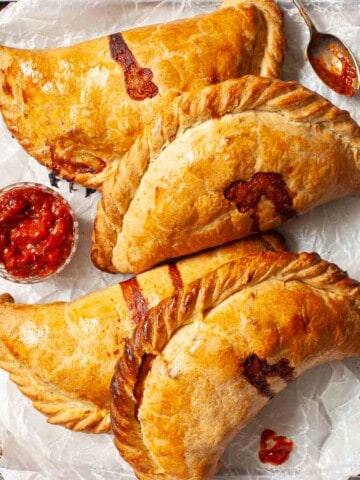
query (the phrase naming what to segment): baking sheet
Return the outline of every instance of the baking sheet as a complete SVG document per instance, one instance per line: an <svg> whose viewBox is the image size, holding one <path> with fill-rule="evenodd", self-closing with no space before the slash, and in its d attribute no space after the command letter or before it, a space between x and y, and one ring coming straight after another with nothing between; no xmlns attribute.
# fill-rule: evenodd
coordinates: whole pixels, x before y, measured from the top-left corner
<svg viewBox="0 0 360 480"><path fill-rule="evenodd" d="M236 480L343 480L360 471L360 361L353 360L329 364L308 372L270 402L249 426L243 430L227 449L223 457L223 466L217 477ZM3 455L0 461L0 470L5 480L42 480L46 479L113 480L135 479L130 468L118 456L110 435L90 435L70 432L60 427L48 425L44 417L33 409L29 400L22 396L4 372L0 372L0 436ZM0 15L0 44L29 48L66 45L123 29L212 11L220 2L197 0L170 1L72 0L21 0L6 8ZM334 262L360 280L360 231L359 198L349 197L316 209L280 228L285 235L291 248L297 251L317 251L326 259ZM67 182L61 181L58 186L78 215L80 226L80 246L72 262L56 279L32 286L18 285L0 280L0 293L7 291L19 302L40 303L58 300L69 300L119 281L125 276L104 274L93 267L90 260L90 236L98 193L85 198L85 189L78 187L71 193ZM306 27L290 0L279 1L285 13L287 39L288 43L283 78L297 80L328 98L336 105L350 111L354 119L360 122L360 95L350 100L335 94L317 80L303 56L308 34ZM319 29L337 33L351 48L360 59L360 0L315 0L306 4ZM0 187L19 181L37 181L49 185L48 172L22 150L0 120ZM270 428L294 440L295 448L288 462L281 467L271 467L260 463L257 457L260 434L264 428Z"/></svg>

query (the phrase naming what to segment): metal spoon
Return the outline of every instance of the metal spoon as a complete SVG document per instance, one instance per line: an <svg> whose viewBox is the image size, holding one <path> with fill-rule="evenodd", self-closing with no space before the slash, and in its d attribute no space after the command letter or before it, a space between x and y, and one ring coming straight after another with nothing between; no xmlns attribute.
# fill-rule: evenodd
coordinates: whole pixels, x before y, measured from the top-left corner
<svg viewBox="0 0 360 480"><path fill-rule="evenodd" d="M333 35L319 32L305 10L301 0L293 0L309 29L310 33L310 41L307 48L306 55L312 67L319 78L330 88L340 94L352 97L357 92L360 87L360 70L355 58L351 52L342 41Z"/></svg>

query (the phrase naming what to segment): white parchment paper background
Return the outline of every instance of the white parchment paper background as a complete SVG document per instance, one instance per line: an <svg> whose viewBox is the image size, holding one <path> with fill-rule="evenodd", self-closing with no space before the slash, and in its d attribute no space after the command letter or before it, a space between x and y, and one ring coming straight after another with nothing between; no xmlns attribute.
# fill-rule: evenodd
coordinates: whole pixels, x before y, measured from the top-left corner
<svg viewBox="0 0 360 480"><path fill-rule="evenodd" d="M360 362L355 360L326 365L307 373L274 399L228 448L223 457L224 466L217 477L237 480L346 480L349 476L360 472ZM76 480L122 480L134 478L129 467L118 456L110 435L96 436L70 432L60 427L50 426L7 378L7 374L0 372L0 434L3 456L0 462L0 471L6 480ZM159 1L89 0L22 0L6 8L0 15L0 44L30 48L66 45L133 26L184 17L213 10L220 2L197 0ZM360 279L360 198L349 197L317 209L281 228L291 248L297 251L317 251L326 259L335 262L354 277ZM102 274L93 267L90 260L90 235L98 193L85 199L85 190L79 187L70 193L67 183L62 181L59 186L74 208L80 221L80 246L71 264L56 279L32 286L16 285L0 280L0 292L10 292L18 302L37 303L71 299L118 281L124 277ZM283 78L297 80L328 98L335 104L350 111L353 117L360 123L360 95L350 100L333 93L317 80L304 58L304 50L309 37L306 28L290 0L282 0L281 4L285 13L288 46ZM314 0L306 3L319 28L340 35L360 60L360 0ZM48 172L27 155L11 137L0 119L0 187L18 181L37 181L48 184ZM288 462L280 467L269 467L259 462L257 457L260 433L265 428L270 428L293 439L295 448Z"/></svg>

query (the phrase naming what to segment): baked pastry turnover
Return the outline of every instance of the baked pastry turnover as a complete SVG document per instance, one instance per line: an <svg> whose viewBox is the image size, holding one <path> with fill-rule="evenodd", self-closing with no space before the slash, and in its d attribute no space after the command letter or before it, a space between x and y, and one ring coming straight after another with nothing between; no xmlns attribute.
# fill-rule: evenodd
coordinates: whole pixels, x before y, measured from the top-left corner
<svg viewBox="0 0 360 480"><path fill-rule="evenodd" d="M127 339L124 352L117 365L112 387L112 426L116 439L116 445L122 455L133 467L139 480L200 480L211 479L219 467L219 459L226 446L236 433L251 421L268 400L304 371L319 364L360 354L360 285L335 266L322 260L315 254L296 254L285 252L263 252L250 255L224 265L183 288L148 311L138 323L131 339Z"/></svg>
<svg viewBox="0 0 360 480"><path fill-rule="evenodd" d="M283 61L284 39L282 15L273 0L227 0L219 10L209 14L165 24L138 28L64 48L31 51L0 47L0 109L11 132L32 156L62 177L89 187L100 188L104 180L112 171L116 162L120 160L159 109L165 111L176 96L183 92L197 90L205 86L250 73L278 78Z"/></svg>
<svg viewBox="0 0 360 480"><path fill-rule="evenodd" d="M166 259L181 256L272 228L325 202L359 191L360 185L360 128L350 117L348 113L337 108L324 98L296 83L250 76L224 82L178 97L166 112L159 113L120 163L114 175L105 182L94 228L92 256L94 263L102 270L139 273Z"/></svg>
<svg viewBox="0 0 360 480"><path fill-rule="evenodd" d="M247 239L168 265L164 265L124 282L85 296L69 303L61 302L44 305L28 305L14 304L10 295L0 295L0 367L8 371L12 380L17 384L22 392L32 400L36 409L48 416L49 423L58 424L74 430L96 433L110 431L110 384L116 361L122 352L125 337L131 337L136 326L148 309L153 308L181 288L228 262L239 259L247 254L269 249L284 250L284 242L279 235L272 233Z"/></svg>

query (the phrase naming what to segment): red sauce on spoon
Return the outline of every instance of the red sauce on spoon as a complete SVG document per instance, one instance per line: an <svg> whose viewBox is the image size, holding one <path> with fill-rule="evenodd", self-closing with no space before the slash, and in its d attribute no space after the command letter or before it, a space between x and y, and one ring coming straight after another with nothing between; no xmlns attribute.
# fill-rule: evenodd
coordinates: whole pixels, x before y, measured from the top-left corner
<svg viewBox="0 0 360 480"><path fill-rule="evenodd" d="M349 57L346 51L333 41L328 43L324 43L324 48L321 52L315 49L308 52L309 60L317 74L322 80L327 85L337 93L351 97L356 93L358 80L357 76L357 72L352 60ZM313 38L316 40L316 33Z"/></svg>

